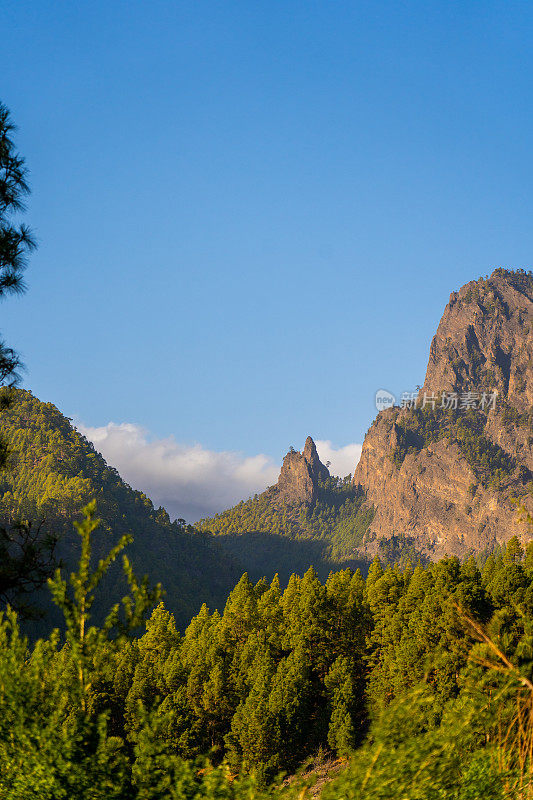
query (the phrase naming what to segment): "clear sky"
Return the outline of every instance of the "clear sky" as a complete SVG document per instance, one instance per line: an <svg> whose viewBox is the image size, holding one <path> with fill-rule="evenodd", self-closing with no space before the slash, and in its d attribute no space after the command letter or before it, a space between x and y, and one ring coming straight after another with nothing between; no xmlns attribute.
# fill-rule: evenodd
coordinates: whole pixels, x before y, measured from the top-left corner
<svg viewBox="0 0 533 800"><path fill-rule="evenodd" d="M183 447L196 443L210 453L263 454L277 464L290 445L301 448L308 433L337 447L361 441L375 413L375 390L408 391L423 381L430 341L451 291L498 266L530 268L533 237L532 151L533 5L529 2L379 2L291 0L260 2L148 1L33 2L2 0L2 72L0 94L18 125L17 143L31 170L32 193L27 216L41 243L28 272L28 295L4 302L0 329L8 342L21 350L28 368L24 385L88 427L136 424L157 440L170 436Z"/></svg>

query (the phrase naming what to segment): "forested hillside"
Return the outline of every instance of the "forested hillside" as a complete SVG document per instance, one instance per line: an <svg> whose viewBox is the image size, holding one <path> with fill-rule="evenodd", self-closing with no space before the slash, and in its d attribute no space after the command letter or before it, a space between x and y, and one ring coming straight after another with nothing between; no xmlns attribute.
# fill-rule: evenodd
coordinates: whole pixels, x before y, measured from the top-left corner
<svg viewBox="0 0 533 800"><path fill-rule="evenodd" d="M167 718L177 751L189 758L213 748L217 758L225 756L234 769L256 769L270 778L280 769L292 769L321 747L343 757L361 743L368 721L378 717L381 710L422 682L431 694L431 710L426 724L437 727L448 704L460 695L470 652L475 639L474 631L461 619L466 614L485 626L493 617L493 628L502 638L520 636L521 614L533 610L533 544L525 556L516 539L502 552L488 558L481 571L473 558L462 564L456 559L446 559L428 567L384 567L376 558L366 580L347 569L331 575L323 584L311 568L302 578L294 574L283 592L278 581L251 583L245 574L230 596L222 616L205 608L193 619L182 640L177 635L170 615L160 606L149 620L147 632L120 665L121 687L127 672L132 681L122 702L127 717L139 698ZM129 736L138 724L128 717Z"/></svg>
<svg viewBox="0 0 533 800"><path fill-rule="evenodd" d="M102 530L95 543L96 554L106 551L110 541L117 541L125 532L134 536L130 549L133 566L141 575L147 573L153 583L160 581L164 587L167 606L175 613L179 626L185 625L204 601L215 607L222 607L229 592L244 570L225 555L211 537L171 521L163 508L155 509L149 498L128 486L93 447L51 403L42 403L28 391L10 390L11 404L0 414L0 436L7 446L8 461L6 469L0 474L0 516L6 526L24 518L41 527L42 535L53 534L59 536L56 556L72 567L77 558L77 541L72 532L72 522L90 498L97 501Z"/></svg>
<svg viewBox="0 0 533 800"><path fill-rule="evenodd" d="M209 519L201 520L197 527L221 537L221 545L229 552L238 553L246 568L257 577L278 572L285 582L295 569L304 571L312 564L325 580L330 570L344 566L363 566L363 559L358 556L358 549L373 514L369 509L360 510L364 496L351 485L350 476L344 479L330 477L316 482L316 498L311 501L277 502L275 491L269 490Z"/></svg>
<svg viewBox="0 0 533 800"><path fill-rule="evenodd" d="M291 449L285 457L277 484L230 509L200 521L196 527L219 537L225 551L237 557L255 579L276 574L285 585L293 571L305 572L312 565L322 580L326 580L330 572L348 567L367 573L370 562L367 533L374 516L374 510L361 487L353 485L351 475L341 478L330 475L327 467L320 462L313 440L309 436L302 453ZM388 563L426 561L425 556L416 548L408 535L400 531L392 537L372 537L371 551Z"/></svg>

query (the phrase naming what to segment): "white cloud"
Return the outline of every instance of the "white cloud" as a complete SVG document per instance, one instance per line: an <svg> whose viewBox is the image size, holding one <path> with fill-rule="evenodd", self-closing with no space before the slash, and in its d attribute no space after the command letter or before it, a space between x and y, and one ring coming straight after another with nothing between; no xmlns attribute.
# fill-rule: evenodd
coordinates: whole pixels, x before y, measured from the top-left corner
<svg viewBox="0 0 533 800"><path fill-rule="evenodd" d="M89 427L79 423L77 429L90 440L110 465L116 468L127 483L147 494L156 506L163 505L172 518L182 517L191 522L224 510L275 483L279 473L279 465L262 453L249 457L237 452L227 451L217 452L204 448L200 444L186 445L178 443L174 438L152 439L146 430L134 423L110 423L101 427ZM317 441L316 445L322 462L331 461L331 473L343 476L352 472L360 454L361 445L353 444L335 449L329 441Z"/></svg>
<svg viewBox="0 0 533 800"><path fill-rule="evenodd" d="M182 517L189 521L195 521L200 518L223 510L276 482L280 468L269 458L261 454L250 457L234 452L216 452L203 448L199 443L191 446L178 443L173 437L152 440L145 429L133 423L109 423L101 427L88 427L82 424L77 425L78 430L90 440L110 465L116 468L127 483L147 494L156 506L163 505L172 517Z"/></svg>
<svg viewBox="0 0 533 800"><path fill-rule="evenodd" d="M354 443L341 447L335 448L329 440L319 440L315 442L320 459L325 465L329 460L330 464L329 470L332 475L344 477L351 473L352 475L360 458L362 445Z"/></svg>

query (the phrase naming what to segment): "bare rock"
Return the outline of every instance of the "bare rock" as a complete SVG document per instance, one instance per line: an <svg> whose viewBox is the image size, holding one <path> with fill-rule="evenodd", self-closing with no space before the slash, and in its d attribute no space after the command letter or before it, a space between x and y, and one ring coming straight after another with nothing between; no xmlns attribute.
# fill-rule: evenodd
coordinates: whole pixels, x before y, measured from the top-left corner
<svg viewBox="0 0 533 800"><path fill-rule="evenodd" d="M442 391L453 392L497 390L499 397L497 407L481 418L480 447L493 454L495 464L501 452L506 470L497 470L494 479L479 470L453 427L428 442L401 451L402 436L409 416L419 412L395 407L380 412L367 434L353 480L364 491L375 512L367 538L390 537L394 534L405 534L413 538L421 551L435 559L447 554L460 556L505 542L515 535L525 541L532 537L525 522L519 520L515 500L533 512L530 488L533 475L533 277L530 273L496 270L488 280L473 281L451 296L431 346L423 393L439 395Z"/></svg>
<svg viewBox="0 0 533 800"><path fill-rule="evenodd" d="M303 453L292 449L285 456L276 488L276 500L289 504L312 503L317 497L319 482L326 480L329 476L329 471L320 461L313 439L309 436L306 441Z"/></svg>
<svg viewBox="0 0 533 800"><path fill-rule="evenodd" d="M533 356L533 278L530 273L518 272L514 273L498 269L489 278L471 282L452 294L431 344L428 367L422 392L438 394L443 391L495 390L518 410L527 411L533 407L533 371L531 367Z"/></svg>

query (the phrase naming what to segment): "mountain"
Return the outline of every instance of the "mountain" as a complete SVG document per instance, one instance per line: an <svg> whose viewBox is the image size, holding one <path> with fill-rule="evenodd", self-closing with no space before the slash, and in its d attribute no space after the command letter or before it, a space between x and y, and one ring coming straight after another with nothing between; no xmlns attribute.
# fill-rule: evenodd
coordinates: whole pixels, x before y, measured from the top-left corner
<svg viewBox="0 0 533 800"><path fill-rule="evenodd" d="M165 591L165 603L175 614L180 626L185 626L204 601L212 608L222 608L229 593L244 570L237 560L224 553L216 540L208 535L171 521L163 508L155 509L148 497L127 485L115 469L110 467L92 445L53 404L41 402L28 391L16 390L10 407L0 413L0 435L9 448L9 468L0 475L0 518L5 525L22 518L42 525L42 531L59 534L58 554L68 568L77 563L79 540L71 525L88 499L96 499L98 516L102 519L102 529L94 534L95 557L100 557L123 533L131 533L135 539L126 551L138 576L148 574L152 583L161 582ZM120 567L114 564L111 583L120 580ZM104 596L102 602L103 607L109 599Z"/></svg>
<svg viewBox="0 0 533 800"><path fill-rule="evenodd" d="M431 345L425 383L415 399L404 398L403 407L391 407L380 412L364 440L361 458L354 473L353 486L366 495L365 504L375 511L363 546L370 554L378 542L400 533L433 560L446 554L462 556L507 542L514 535L529 539L525 522L518 517L517 503L532 511L533 429L533 278L531 272L496 269L489 278L472 281L451 295Z"/></svg>

